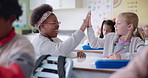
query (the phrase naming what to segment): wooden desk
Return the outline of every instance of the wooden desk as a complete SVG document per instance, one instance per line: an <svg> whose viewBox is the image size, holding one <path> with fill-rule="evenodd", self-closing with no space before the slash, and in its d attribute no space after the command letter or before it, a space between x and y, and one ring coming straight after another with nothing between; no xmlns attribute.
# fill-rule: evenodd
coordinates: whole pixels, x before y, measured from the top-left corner
<svg viewBox="0 0 148 78"><path fill-rule="evenodd" d="M76 49L74 50L73 51L79 52L77 51L86 52L99 53L103 53L103 50L87 50Z"/></svg>
<svg viewBox="0 0 148 78"><path fill-rule="evenodd" d="M103 53L103 50L83 50L82 47L84 45L80 45L76 47L74 51L73 49L73 51L79 52L77 51L86 52L99 53Z"/></svg>
<svg viewBox="0 0 148 78"><path fill-rule="evenodd" d="M85 61L81 62L82 61L78 61L80 60L76 58L74 60L73 58L74 64L74 68L72 69L74 69L72 74L72 78L108 78L110 75L111 74L117 70L115 69L97 69L95 66L95 61L101 58L94 56L96 57L91 56L87 56L89 57L86 57Z"/></svg>

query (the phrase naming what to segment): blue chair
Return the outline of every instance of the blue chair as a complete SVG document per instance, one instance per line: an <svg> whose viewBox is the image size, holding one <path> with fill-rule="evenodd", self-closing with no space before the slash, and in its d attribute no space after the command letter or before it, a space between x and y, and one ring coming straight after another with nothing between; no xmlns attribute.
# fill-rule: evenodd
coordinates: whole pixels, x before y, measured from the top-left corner
<svg viewBox="0 0 148 78"><path fill-rule="evenodd" d="M48 56L47 58L42 61L34 71L33 74L34 77L43 78L59 78L57 71L58 69L58 58L60 57L52 56ZM73 66L73 61L69 58L65 58L65 60L66 64L64 65L65 73L65 78L71 78ZM47 71L42 71L45 70Z"/></svg>

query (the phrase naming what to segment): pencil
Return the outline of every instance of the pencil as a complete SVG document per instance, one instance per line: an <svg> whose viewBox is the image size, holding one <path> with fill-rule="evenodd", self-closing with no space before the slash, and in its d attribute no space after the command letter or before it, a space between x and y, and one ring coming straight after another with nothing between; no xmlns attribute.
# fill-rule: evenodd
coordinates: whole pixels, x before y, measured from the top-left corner
<svg viewBox="0 0 148 78"><path fill-rule="evenodd" d="M116 52L114 53L118 53L124 49L127 48L126 46L122 48ZM107 57L108 58L114 54L112 54Z"/></svg>

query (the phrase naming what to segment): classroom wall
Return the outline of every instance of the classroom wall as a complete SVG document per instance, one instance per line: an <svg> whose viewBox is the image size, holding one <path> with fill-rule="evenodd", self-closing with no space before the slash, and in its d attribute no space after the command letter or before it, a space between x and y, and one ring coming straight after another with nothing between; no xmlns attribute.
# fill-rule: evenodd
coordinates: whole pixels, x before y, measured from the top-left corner
<svg viewBox="0 0 148 78"><path fill-rule="evenodd" d="M118 14L122 12L127 12L127 11L131 12L135 12L139 17L139 25L143 25L148 24L148 14L147 16L148 10L148 0L118 0L119 2L115 5L119 4L120 1L122 1L120 5L116 7L114 7L113 12L113 16L114 18L117 17Z"/></svg>
<svg viewBox="0 0 148 78"><path fill-rule="evenodd" d="M60 10L56 10L54 11L58 18L62 23L60 26L60 30L75 30L79 29L88 11L87 7L88 8L87 4L88 6L88 1L90 0L83 0L83 8L70 9ZM147 8L148 6L147 3L148 5L148 0L117 0L118 1L122 1L120 5L113 9L113 18L117 17L118 14L122 12L128 11L132 11L138 14L140 21L139 20L139 25L141 25L148 24L148 19L147 21L148 15L147 16L148 10ZM29 17L31 12L29 6L29 0L20 0L18 1L26 3L27 9L26 7L27 11L27 27L22 27L16 28L16 32L20 34L22 33L22 30L27 30L32 28L29 25ZM114 0L112 0L114 1L116 0Z"/></svg>
<svg viewBox="0 0 148 78"><path fill-rule="evenodd" d="M60 27L58 28L61 30L75 30L79 29L82 24L83 20L87 14L88 10L86 9L71 9L73 10L70 9L68 10L56 10L54 11L58 18L58 19L61 23Z"/></svg>
<svg viewBox="0 0 148 78"><path fill-rule="evenodd" d="M22 30L27 30L32 28L29 26L29 20L28 20L31 12L29 8L29 0L19 0L20 3L26 3L26 7L27 11L26 9L27 13L26 11L27 16L26 14L27 18L26 16L27 24L27 26L25 27L16 27L15 30L16 28L16 33L21 34L22 34Z"/></svg>
<svg viewBox="0 0 148 78"><path fill-rule="evenodd" d="M61 30L78 30L81 26L83 22L83 18L84 20L86 16L88 11L89 11L88 8L88 1L90 0L82 0L82 5L81 3L82 7L81 8L69 9L58 10L54 10L54 13L57 15L58 19L61 23L60 27L58 28Z"/></svg>
<svg viewBox="0 0 148 78"><path fill-rule="evenodd" d="M88 11L86 8L87 6L87 1L89 0L83 0L83 5L82 3L83 8L68 9L58 10L54 10L55 13L59 20L60 21L62 22L59 29L62 30L75 30L79 29L79 28L81 25L83 21L83 20L85 17ZM26 6L27 11L26 15L27 13L27 27L21 27L15 28L17 33L22 34L22 30L28 30L32 28L29 26L29 17L32 11L31 12L29 5L30 7L29 2L29 0L18 0L21 2L26 3L27 8Z"/></svg>

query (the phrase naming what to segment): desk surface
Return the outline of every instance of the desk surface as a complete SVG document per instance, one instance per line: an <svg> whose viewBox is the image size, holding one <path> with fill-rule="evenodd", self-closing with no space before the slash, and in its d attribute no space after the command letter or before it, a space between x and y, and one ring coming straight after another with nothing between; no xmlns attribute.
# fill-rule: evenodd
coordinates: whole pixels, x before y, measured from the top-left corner
<svg viewBox="0 0 148 78"><path fill-rule="evenodd" d="M86 52L99 53L103 53L103 50L84 50L82 49L82 45L80 45L76 47L75 50L72 51L77 51Z"/></svg>
<svg viewBox="0 0 148 78"><path fill-rule="evenodd" d="M94 56L96 57L91 56L87 56L86 59L76 59L78 58L73 59L74 63L74 70L88 71L101 72L108 73L112 73L116 71L118 69L97 69L95 66L95 61L100 59L104 59L102 58L101 58Z"/></svg>

